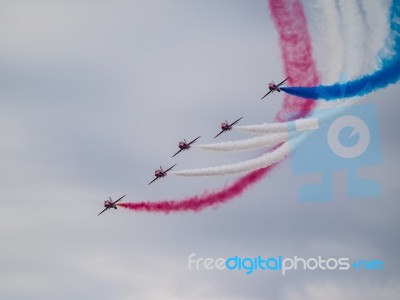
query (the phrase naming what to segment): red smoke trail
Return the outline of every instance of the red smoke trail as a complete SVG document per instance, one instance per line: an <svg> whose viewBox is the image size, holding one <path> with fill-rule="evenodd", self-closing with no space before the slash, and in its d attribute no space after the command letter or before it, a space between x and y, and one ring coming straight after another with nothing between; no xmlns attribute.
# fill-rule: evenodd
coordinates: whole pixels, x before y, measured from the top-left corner
<svg viewBox="0 0 400 300"><path fill-rule="evenodd" d="M283 1L275 0L268 0L272 17L279 34L279 42L281 49L281 53L284 64L284 72L286 77L290 77L287 84L297 86L299 81L305 86L314 86L319 83L319 78L315 63L312 54L312 45L307 26L306 18L300 1L296 0L287 0ZM288 121L288 113L293 114L291 119L293 119L306 116L310 110L312 110L316 102L314 101L291 96L285 96L283 104L276 117L276 121Z"/></svg>
<svg viewBox="0 0 400 300"><path fill-rule="evenodd" d="M273 168L270 167L254 171L240 178L235 182L219 191L211 193L205 193L202 195L197 195L178 201L172 200L168 201L150 202L128 203L120 203L119 206L137 211L161 212L166 213L184 211L199 211L205 208L215 205L227 202L235 197L240 195L249 187L257 182Z"/></svg>
<svg viewBox="0 0 400 300"><path fill-rule="evenodd" d="M311 40L308 32L306 18L300 0L268 0L274 22L278 30L285 72L286 76L290 76L289 84L303 86L319 84L319 80L312 54ZM156 202L120 203L118 206L137 211L158 212L166 213L184 211L199 211L208 207L217 205L231 200L235 197L239 196L247 189L259 181L272 170L276 163L274 165L251 172L241 177L230 185L225 187L219 191L197 195L179 201L173 200L168 200ZM306 115L312 109L315 102L294 97L289 95L285 95L283 106L276 117L276 121L287 121L287 113L296 113L296 117L301 117Z"/></svg>

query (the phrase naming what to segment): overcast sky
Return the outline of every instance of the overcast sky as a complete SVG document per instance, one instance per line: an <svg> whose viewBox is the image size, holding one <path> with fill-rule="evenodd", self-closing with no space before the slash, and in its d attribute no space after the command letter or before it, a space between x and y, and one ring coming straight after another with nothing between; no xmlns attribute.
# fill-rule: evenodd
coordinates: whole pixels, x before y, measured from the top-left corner
<svg viewBox="0 0 400 300"><path fill-rule="evenodd" d="M241 124L256 124L272 121L282 102L283 94L274 94L262 102L258 100L266 91L266 82L283 78L283 71L276 31L271 21L265 0L241 1L220 0L192 1L2 1L0 5L0 188L2 196L0 212L0 298L9 300L132 299L396 299L400 293L399 252L399 217L398 152L400 141L398 132L399 86L393 86L368 96L364 102L376 103L383 163L360 171L361 176L378 181L382 188L381 198L351 199L346 196L346 170L333 173L334 199L331 203L306 203L298 201L298 190L304 183L318 180L319 174L294 175L289 160L283 163L250 191L226 204L197 213L184 213L165 215L133 212L121 209L96 216L108 196L115 198L127 194L127 201L175 199L217 189L236 178L186 178L170 176L148 186L155 168L177 164L177 169L212 166L252 158L259 153L225 154L188 151L171 160L180 139L202 136L201 142L211 142L221 121L243 117ZM191 252L200 257L259 256L350 257L356 259L381 259L384 264L384 271L297 271L284 276L275 272L257 272L247 277L244 272L188 270L187 261ZM229 131L220 140L235 140L247 136ZM309 22L315 43L321 42L315 23ZM317 61L327 61L322 51L316 51Z"/></svg>

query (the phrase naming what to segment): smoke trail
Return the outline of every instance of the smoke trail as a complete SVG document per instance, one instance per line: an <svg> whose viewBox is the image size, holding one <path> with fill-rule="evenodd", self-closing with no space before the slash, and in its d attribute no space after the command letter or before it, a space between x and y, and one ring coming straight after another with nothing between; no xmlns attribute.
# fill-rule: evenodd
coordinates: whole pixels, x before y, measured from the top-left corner
<svg viewBox="0 0 400 300"><path fill-rule="evenodd" d="M338 0L338 5L342 23L342 30L345 42L347 46L345 53L344 72L351 76L359 77L364 70L365 62L365 50L367 45L364 43L366 34L365 30L366 26L360 8L357 1ZM335 60L330 62L335 64Z"/></svg>
<svg viewBox="0 0 400 300"><path fill-rule="evenodd" d="M322 73L324 82L329 83L337 82L339 76L343 73L345 52L357 51L359 50L351 47L346 48L342 37L341 30L339 26L341 22L335 1L319 0L311 0L307 3L312 11L312 17L317 25L318 34L322 37L325 47L323 50L323 57L320 64L323 71ZM291 122L286 122L268 123L257 125L239 126L234 126L233 128L245 133L257 135L286 131L289 128L296 127L296 130L308 130L315 129L315 122L307 123L311 119L317 120L312 112L311 118L294 120L295 125ZM326 108L335 107L339 105L349 105L348 101L337 101L333 102L319 101L315 108Z"/></svg>
<svg viewBox="0 0 400 300"><path fill-rule="evenodd" d="M242 141L232 142L228 142L206 145L200 145L201 148L209 150L220 151L241 151L254 149L259 147L272 146L282 143L279 147L257 158L234 164L212 167L175 171L169 174L184 176L220 176L239 173L246 172L269 166L282 160L290 154L290 149L293 149L303 141L308 133L303 131L309 131L313 129L317 129L319 125L328 120L341 110L322 110L313 113L313 118L292 121L285 123L286 127L286 131L265 136L258 137ZM288 142L289 136L289 131L291 140L290 147Z"/></svg>
<svg viewBox="0 0 400 300"><path fill-rule="evenodd" d="M396 60L393 64L370 75L362 77L362 78L348 82L347 87L343 84L338 83L330 86L321 85L316 87L294 87L280 88L284 91L289 94L304 98L317 100L322 99L329 101L358 96L362 96L396 83L400 78L400 60ZM362 89L366 86L370 87L367 89Z"/></svg>
<svg viewBox="0 0 400 300"><path fill-rule="evenodd" d="M175 171L168 172L173 175L191 177L198 176L220 176L240 173L247 172L260 169L261 167L265 168L274 164L281 161L290 154L290 149L296 147L306 138L307 134L305 131L304 133L296 137L291 137L290 146L288 142L283 143L278 147L254 159L249 160L235 164L213 167L194 169Z"/></svg>
<svg viewBox="0 0 400 300"><path fill-rule="evenodd" d="M318 64L320 69L323 69L323 82L330 84L335 82L338 80L338 76L342 73L344 68L345 44L342 37L341 30L339 26L341 21L340 20L338 9L334 1L330 0L312 0L308 2L313 12L312 16L318 25L317 28L319 35L321 35L325 46L324 51L324 56Z"/></svg>
<svg viewBox="0 0 400 300"><path fill-rule="evenodd" d="M313 18L315 18L327 48L324 53L326 58L330 62L328 66L321 64L324 68L324 82L336 81L340 74L343 72L344 64L345 51L339 27L340 22L337 8L334 1L318 0L313 0L308 3L311 7L313 11ZM392 47L381 48L384 42L388 29L388 24L387 11L389 7L389 1L362 0L361 2L365 17L365 21L368 26L368 38L363 34L364 44L368 41L369 47L365 47L365 64L354 70L353 75L366 69L376 69L380 62L382 57L390 57L390 52L384 49ZM308 119L295 120L297 131L309 129L305 122L310 119L317 119L320 125L334 116L327 109L324 115L320 109L324 109L341 106L342 110L335 109L333 113L344 112L347 107L356 104L361 98L359 97L351 101L321 101L317 103L316 109ZM239 131L256 135L286 131L292 122L286 123L269 123L257 125L241 126L233 126ZM353 56L361 52L351 40L346 41L348 55ZM341 75L341 82L345 82L349 79ZM348 38L351 34L345 34ZM359 13L357 9L354 13ZM344 7L340 9L343 11Z"/></svg>
<svg viewBox="0 0 400 300"><path fill-rule="evenodd" d="M219 143L205 144L198 145L193 147L208 151L225 152L233 152L248 151L253 150L264 147L270 148L288 140L289 136L288 132L279 132L281 133L276 133L268 135L265 135L243 140L223 142Z"/></svg>
<svg viewBox="0 0 400 300"><path fill-rule="evenodd" d="M288 143L284 143L277 148L257 158L234 164L221 166L204 168L175 171L169 173L173 175L186 176L219 176L247 172L259 169L263 167L266 167L278 162L285 158L290 152L290 148Z"/></svg>
<svg viewBox="0 0 400 300"><path fill-rule="evenodd" d="M284 64L284 69L285 77L290 77L287 82L290 85L295 85L295 82L302 82L303 86L315 85L319 80L318 74L313 57L311 39L308 32L306 18L300 1L294 0L277 1L275 0L268 0L269 6L273 21L278 30L280 47ZM313 108L315 104L311 101L289 96L285 96L282 107L276 118L277 121L288 121L288 113L293 113L293 119L306 116Z"/></svg>
<svg viewBox="0 0 400 300"><path fill-rule="evenodd" d="M306 118L302 119L286 122L268 123L257 125L237 126L233 128L241 132L246 133L257 135L271 134L278 133L286 132L289 130L302 131L313 130L318 128L318 118Z"/></svg>
<svg viewBox="0 0 400 300"><path fill-rule="evenodd" d="M231 141L218 143L197 145L196 148L208 151L227 152L237 152L253 150L264 147L269 148L277 145L288 140L289 136L288 132L279 132L281 133L276 133L268 135L265 135L243 140L235 141Z"/></svg>
<svg viewBox="0 0 400 300"><path fill-rule="evenodd" d="M388 1L378 2L374 0L366 0L360 1L366 16L365 21L368 25L368 39L364 34L359 36L364 40L354 42L349 37L356 34L354 28L360 28L361 22L351 30L353 34L345 33L347 47L345 50L339 26L341 22L338 12L338 9L334 1L318 0L313 0L308 3L311 7L313 11L313 16L316 20L318 27L326 45L325 57L324 61L329 61L329 65L321 64L323 66L324 82L335 82L340 76L342 84L350 78L343 76L344 68L344 57L353 57L359 55L360 51L356 44L369 42L369 47L365 47L366 51L362 51L365 56L364 65L358 65L357 69L353 66L351 75L355 75L366 69L372 69L372 65L377 65L381 58L375 58L384 42L388 26L386 17L388 5ZM284 131L289 125L289 123L273 123L257 125L243 126L235 126L234 128L242 132L253 134L261 134ZM362 98L359 97L351 101L319 101L315 108L324 109L341 106L345 107L352 106ZM353 12L355 20L360 12L359 9L345 10L346 2L341 1L342 6L341 11L346 15L349 20L354 18L349 12ZM316 110L311 115L312 118L317 118L320 124L325 121L333 117L327 110L326 116L320 115L316 117ZM296 127L296 130L306 130L308 125L299 123ZM307 122L308 119L294 121L297 122ZM341 110L334 109L335 113L346 110ZM321 109L317 112L321 115ZM353 63L348 61L347 65ZM346 30L347 26L342 29ZM368 55L364 53L369 52Z"/></svg>
<svg viewBox="0 0 400 300"><path fill-rule="evenodd" d="M283 0L279 1L269 0L269 3L274 22L279 34L282 56L288 59L284 60L285 70L309 70L301 76L291 80L291 84L305 85L318 83L318 76L312 56L312 48L305 17L303 9L299 0ZM120 206L136 211L159 212L166 213L184 211L199 211L208 207L224 203L240 195L250 187L258 182L272 170L275 164L268 167L253 171L241 177L231 184L218 191L211 193L205 193L186 198L180 201L172 200L153 202L127 203L120 204ZM285 95L284 103L276 118L278 121L287 120L287 113L296 111L300 117L307 115L314 105L313 101L307 101L287 95ZM297 63L305 60L309 65ZM305 52L298 51L298 47L303 48ZM296 26L291 24L295 22Z"/></svg>
<svg viewBox="0 0 400 300"><path fill-rule="evenodd" d="M390 25L391 33L387 43L386 52L381 53L393 53L393 56L389 55L382 58L381 64L381 68L373 73L352 81L347 82L343 84L338 83L330 86L298 87L285 87L281 89L288 93L300 97L316 99L334 100L340 98L345 98L357 96L362 96L395 83L400 79L400 0L393 0L390 12ZM368 85L369 89L363 89Z"/></svg>
<svg viewBox="0 0 400 300"><path fill-rule="evenodd" d="M379 57L389 57L392 55L389 53L385 53L385 49L388 49L392 47L385 47L379 55L378 62L376 58L378 52L382 49L382 45L384 44L387 33L389 29L388 18L388 13L390 5L390 1L363 0L361 2L362 8L364 12L368 30L368 38L369 44L365 51L369 57L369 63L368 70L375 70L379 67L380 61Z"/></svg>
<svg viewBox="0 0 400 300"><path fill-rule="evenodd" d="M187 211L198 212L206 208L225 203L243 194L246 190L259 181L275 167L270 165L270 167L257 170L245 175L232 184L218 191L210 193L206 192L200 195L196 195L180 200L165 200L156 202L148 201L133 203L117 203L118 206L132 210L137 211L169 213Z"/></svg>

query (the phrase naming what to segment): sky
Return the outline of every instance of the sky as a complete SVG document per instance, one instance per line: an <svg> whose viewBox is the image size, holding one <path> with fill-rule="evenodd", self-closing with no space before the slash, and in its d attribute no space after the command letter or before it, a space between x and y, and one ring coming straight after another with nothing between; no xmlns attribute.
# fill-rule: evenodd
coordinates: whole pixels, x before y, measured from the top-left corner
<svg viewBox="0 0 400 300"><path fill-rule="evenodd" d="M282 103L283 95L275 93L264 101L259 100L266 90L266 83L271 80L279 81L284 76L277 35L264 0L172 1L3 1L0 5L0 188L2 195L0 214L0 299L118 299L238 299L396 299L400 293L399 250L399 218L398 151L400 143L398 132L399 86L394 85L363 98L364 103L375 103L378 117L382 164L361 170L360 175L380 182L382 192L380 198L352 199L346 195L346 170L333 173L333 202L307 203L297 200L300 186L319 179L319 174L295 175L288 159L252 189L229 203L197 213L157 214L132 212L121 208L96 216L109 196L115 199L125 194L128 201L176 199L217 189L234 180L235 176L212 178L184 178L171 175L148 186L155 168L177 164L176 169L204 167L236 162L254 157L261 152L227 154L187 151L172 159L179 140L201 136L201 143L212 142L221 121L242 118L241 125L271 122ZM384 271L295 271L282 276L279 272L258 272L248 275L241 271L188 270L188 256L194 252L199 257L259 256L348 257L356 259L381 259ZM327 62L317 24L310 19L310 31L314 42L317 65ZM221 141L247 138L244 134L232 131L221 136Z"/></svg>

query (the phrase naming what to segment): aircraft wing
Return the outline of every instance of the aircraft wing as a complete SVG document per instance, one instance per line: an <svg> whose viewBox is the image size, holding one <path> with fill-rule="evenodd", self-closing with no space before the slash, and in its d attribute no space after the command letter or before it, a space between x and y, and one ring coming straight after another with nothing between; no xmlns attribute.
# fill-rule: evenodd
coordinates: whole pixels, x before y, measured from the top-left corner
<svg viewBox="0 0 400 300"><path fill-rule="evenodd" d="M181 149L175 153L172 157L176 156L178 154L183 150Z"/></svg>
<svg viewBox="0 0 400 300"><path fill-rule="evenodd" d="M97 216L101 215L101 214L107 210L109 208L106 208L102 210Z"/></svg>
<svg viewBox="0 0 400 300"><path fill-rule="evenodd" d="M287 78L278 84L277 87L281 86L282 84L286 82L289 78L288 76Z"/></svg>
<svg viewBox="0 0 400 300"><path fill-rule="evenodd" d="M113 204L115 204L124 198L126 195L125 195L121 197L120 198L113 202Z"/></svg>
<svg viewBox="0 0 400 300"><path fill-rule="evenodd" d="M149 183L147 184L150 185L151 184L159 178L161 177L156 177Z"/></svg>
<svg viewBox="0 0 400 300"><path fill-rule="evenodd" d="M187 144L190 145L196 142L201 136L199 136L193 140L192 141Z"/></svg>
<svg viewBox="0 0 400 300"><path fill-rule="evenodd" d="M260 99L262 100L263 99L275 90L271 90Z"/></svg>
<svg viewBox="0 0 400 300"><path fill-rule="evenodd" d="M227 130L223 130L215 136L214 139L226 131Z"/></svg>
<svg viewBox="0 0 400 300"><path fill-rule="evenodd" d="M163 172L166 173L176 166L176 164L174 165L165 171Z"/></svg>
<svg viewBox="0 0 400 300"><path fill-rule="evenodd" d="M231 124L229 125L232 126L239 122L243 117L241 117L235 121Z"/></svg>

